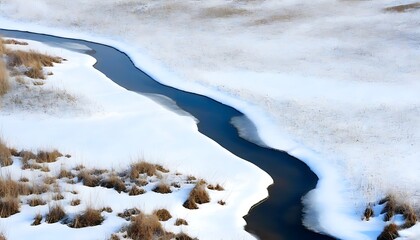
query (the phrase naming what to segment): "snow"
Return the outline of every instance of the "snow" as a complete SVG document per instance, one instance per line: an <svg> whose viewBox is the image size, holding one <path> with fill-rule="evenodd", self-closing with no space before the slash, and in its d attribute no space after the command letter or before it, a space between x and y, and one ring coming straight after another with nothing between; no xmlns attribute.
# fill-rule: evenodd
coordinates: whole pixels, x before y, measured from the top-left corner
<svg viewBox="0 0 420 240"><path fill-rule="evenodd" d="M22 207L21 212L1 221L1 226L8 239L43 239L58 235L62 239L104 239L121 228L125 223L114 215L126 208L137 207L148 214L159 208L166 207L175 217L165 225L168 230L181 231L173 226L176 217L184 218L189 222L188 226L181 227L183 231L200 239L229 238L255 239L242 228L245 224L243 217L252 205L266 197L268 193L266 188L272 183L272 179L264 172L252 164L235 156L198 132L195 120L189 116L178 114L144 96L126 90L116 84L92 67L96 60L86 55L28 40L29 45L25 47L55 56L59 56L68 60L49 69L53 72L42 86L32 86L27 89L28 95L37 88L55 92L65 91L76 98L72 104L82 109L67 107L63 109L58 106L47 111L42 108L28 106L9 108L10 103L4 102L5 109L0 113L0 126L2 138L11 146L17 149L41 150L55 148L72 156L70 160L49 164L52 173L59 171L62 165L71 168L83 163L87 168L104 168L117 171L128 169L131 163L143 158L150 162L161 164L173 171L202 178L211 183L222 183L226 190L222 192L211 193L212 203L201 205L199 210L189 210L181 206L192 186L187 187L167 196L149 191L143 195L134 197L101 187L91 188L80 185L73 185L70 190L78 190L78 196L84 203L78 208L67 207L67 212L81 211L89 202L98 208L110 206L114 210L113 214L105 214L106 220L103 225L82 229L73 229L61 224L42 224L36 227L30 226L36 213L46 213L48 206L32 208L26 205ZM1 168L2 176L11 175L15 180L27 175L29 179L38 179L39 171L22 172L16 159L15 165ZM7 100L12 94L25 94L22 89L16 93L17 82L10 92L4 96ZM49 95L40 101L54 102L54 95ZM223 206L217 204L218 199L228 203ZM64 201L71 201L68 197Z"/></svg>
<svg viewBox="0 0 420 240"><path fill-rule="evenodd" d="M306 222L310 227L341 239L374 239L383 225L372 222L361 222L360 218L367 203L377 200L392 192L419 208L419 191L420 95L420 84L419 11L394 12L384 10L388 7L414 2L405 0L365 1L329 1L325 0L307 1L299 0L233 1L140 1L97 0L86 3L81 1L63 2L45 0L28 3L22 0L4 0L0 3L1 27L27 30L93 40L111 45L129 54L136 64L159 81L178 88L206 95L239 109L256 125L260 139L268 146L287 151L307 163L320 179L318 186L305 200L310 215L306 216ZM412 229L402 231L406 236L419 237L418 225Z"/></svg>

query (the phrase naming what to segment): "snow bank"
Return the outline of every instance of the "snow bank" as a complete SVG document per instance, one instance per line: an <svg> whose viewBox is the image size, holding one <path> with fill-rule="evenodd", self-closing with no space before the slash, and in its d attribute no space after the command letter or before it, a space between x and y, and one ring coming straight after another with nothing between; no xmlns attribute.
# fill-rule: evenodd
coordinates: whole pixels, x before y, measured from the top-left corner
<svg viewBox="0 0 420 240"><path fill-rule="evenodd" d="M315 214L312 227L343 239L373 239L380 226L359 221L364 207L368 202L377 200L390 192L401 195L418 207L419 203L419 177L420 109L419 84L420 68L419 30L420 15L416 9L408 9L402 12L385 10L390 7L413 2L405 0L367 1L309 1L297 0L277 1L273 0L261 1L119 1L61 2L46 0L34 2L3 0L1 4L2 27L50 33L64 36L84 38L112 45L129 54L136 64L159 81L182 89L207 95L237 108L256 124L260 137L267 145L287 151L305 161L321 179L316 190L310 194L311 212Z"/></svg>
<svg viewBox="0 0 420 240"><path fill-rule="evenodd" d="M0 126L2 138L10 145L18 149L44 149L55 148L72 155L72 161L68 161L68 168L80 164L90 168L105 168L120 171L127 168L141 157L150 162L159 163L172 170L202 178L211 183L222 183L226 189L222 194L214 195L213 204L200 206L199 210L189 210L182 207L182 198L187 198L188 191L179 192L172 197L158 198L156 193L150 192L139 198L131 198L127 195L120 195L107 189L99 190L84 198L119 210L135 206L147 212L163 207L187 219L189 226L183 228L184 232L202 239L231 239L235 238L248 239L255 238L244 230L245 220L241 217L246 214L253 204L267 197L267 188L273 180L264 172L252 164L235 156L198 132L195 120L188 116L176 114L146 97L123 89L92 67L96 60L92 57L60 48L56 48L30 40L29 48L64 58L68 60L49 69L55 74L48 77L44 85L38 88L53 89L64 89L69 93L86 99L86 115L57 108L54 113L20 111L14 108L0 113ZM44 224L36 228L29 226L35 213L33 209L22 209L22 213L1 220L1 227L9 239L26 239L30 238L43 239L59 235L63 239L102 239L123 225L119 219L113 219L111 214L103 225L96 227L99 231L92 231L88 229L76 230L57 224ZM4 174L8 172L19 176L19 169L12 168L2 168ZM223 198L227 203L224 207L216 203ZM79 185L77 191L86 192ZM103 231L104 236L96 234Z"/></svg>

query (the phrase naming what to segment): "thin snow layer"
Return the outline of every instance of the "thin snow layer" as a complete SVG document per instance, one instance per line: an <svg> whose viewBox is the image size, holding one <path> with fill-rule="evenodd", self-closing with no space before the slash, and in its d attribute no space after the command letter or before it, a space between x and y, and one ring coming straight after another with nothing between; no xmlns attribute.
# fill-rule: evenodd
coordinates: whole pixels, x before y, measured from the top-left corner
<svg viewBox="0 0 420 240"><path fill-rule="evenodd" d="M419 208L420 134L420 47L420 16L418 8L391 8L395 6L413 3L407 0L361 1L294 0L228 1L219 0L209 1L145 1L137 0L127 1L105 0L63 2L51 0L42 0L29 3L23 0L2 0L0 13L3 18L0 25L5 28L16 28L94 40L115 46L129 54L136 64L159 81L179 88L207 95L235 107L245 113L256 125L261 139L269 146L287 151L305 161L320 178L317 188L308 195L308 213L313 213L305 220L311 227L342 239L375 239L382 225L361 222L360 217L367 203L381 198L391 192L402 196Z"/></svg>
<svg viewBox="0 0 420 240"><path fill-rule="evenodd" d="M179 192L172 197L161 198L154 193L146 194L144 198L132 198L120 196L115 191L99 190L90 196L92 203L108 205L121 211L121 208L137 207L147 212L164 207L189 221L189 226L183 227L183 231L200 239L255 239L244 230L245 221L242 217L247 213L251 206L266 197L268 193L266 189L272 182L270 176L252 164L235 156L210 139L199 133L194 119L188 116L176 114L146 97L123 89L92 67L96 60L89 56L59 48L54 48L37 42L29 41L29 48L64 58L68 60L51 68L54 75L48 76L44 88L64 89L69 93L89 100L84 108L88 109L89 114L70 114L61 109L56 109L55 114L47 114L41 111L35 112L26 111L0 112L0 126L2 138L11 146L17 149L39 150L55 148L72 155L72 159L66 167L73 167L80 163L89 168L105 168L120 171L128 168L130 164L140 159L161 164L172 171L203 178L210 183L222 183L226 190L213 196L213 204L199 206L200 210L188 210L181 205L187 199L188 191ZM109 237L110 231L117 231L123 224L117 219L106 221L104 225L89 229L76 230L60 224L44 224L38 227L31 227L30 223L35 213L33 209L22 209L22 213L0 221L0 228L9 239L44 239L48 238L73 239L102 239ZM10 174L19 178L19 169L6 169ZM226 201L225 207L217 204L218 199ZM78 192L84 193L83 187L79 187Z"/></svg>

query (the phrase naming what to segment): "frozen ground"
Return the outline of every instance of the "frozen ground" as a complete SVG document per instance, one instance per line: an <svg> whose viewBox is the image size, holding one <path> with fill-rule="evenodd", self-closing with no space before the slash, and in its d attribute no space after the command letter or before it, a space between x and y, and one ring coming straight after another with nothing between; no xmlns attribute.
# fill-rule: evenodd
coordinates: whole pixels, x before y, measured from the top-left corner
<svg viewBox="0 0 420 240"><path fill-rule="evenodd" d="M220 183L225 187L224 191L210 193L212 202L200 206L199 210L189 210L181 206L191 189L191 184L182 184L180 189L173 188L174 193L162 195L150 191L152 186L147 187L147 193L133 197L104 188L99 187L95 188L59 183L67 199L61 200L67 211L74 214L90 203L95 208L110 207L115 211L111 214L105 214L105 222L99 226L76 230L60 224L42 224L36 227L30 225L36 213L46 214L49 206L31 207L24 205L19 213L0 220L0 230L10 239L44 239L59 235L59 239L107 239L111 233L119 230L126 223L115 215L126 208L136 207L147 213L160 208L167 208L175 218L164 225L168 230L176 232L183 231L194 237L201 239L255 239L242 228L246 224L242 217L246 214L251 206L267 196L267 186L273 182L266 173L248 162L238 158L198 132L195 120L188 116L181 116L145 97L121 88L92 67L96 60L86 55L30 41L28 46L14 46L14 48L35 49L40 52L69 60L45 70L54 73L45 80L43 85L32 85L21 86L23 81L32 82L27 78L13 83L11 89L3 98L0 119L1 136L11 147L33 151L56 148L62 152L72 154L70 160L62 160L49 166L51 173L46 173L53 176L63 167L71 169L80 163L89 168L113 170L119 172L129 168L130 164L143 158L150 162L160 164L171 170L170 176L163 175L162 181L172 182L173 178L183 178L175 173L200 177L213 184ZM2 167L0 175L4 177L10 175L16 180L26 176L31 182L42 181L44 174L38 170L24 172L20 168L19 159L15 158L15 162L12 166ZM80 207L65 206L72 199L69 191L77 190L82 203ZM172 226L177 217L186 219L190 225L178 227ZM21 98L20 105L13 101L14 97ZM218 204L219 199L227 203L223 206Z"/></svg>
<svg viewBox="0 0 420 240"><path fill-rule="evenodd" d="M128 53L138 65L158 80L171 85L210 96L233 106L244 112L257 125L261 139L270 146L285 150L306 162L322 180L307 200L312 217L307 219L311 227L343 239L373 239L384 223L360 223L360 216L367 202L377 200L390 192L397 194L418 207L420 195L419 161L420 125L420 83L418 79L420 75L420 16L417 3L411 8L386 8L414 2L405 0L363 1L327 0L305 1L301 0L205 1L124 1L106 0L61 2L52 0L29 1L19 0L0 0L1 27L22 29L90 39L114 45ZM404 235L416 239L420 235L413 230L404 231Z"/></svg>

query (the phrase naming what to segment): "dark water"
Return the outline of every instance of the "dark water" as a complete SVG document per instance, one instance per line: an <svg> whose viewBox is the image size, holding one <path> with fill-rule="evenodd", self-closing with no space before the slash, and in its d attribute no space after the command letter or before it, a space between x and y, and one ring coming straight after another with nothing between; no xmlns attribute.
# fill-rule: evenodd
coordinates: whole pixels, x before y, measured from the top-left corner
<svg viewBox="0 0 420 240"><path fill-rule="evenodd" d="M55 46L66 46L66 43L77 43L85 45L94 50L85 52L97 59L96 68L122 87L135 92L153 94L159 94L170 98L182 109L188 112L199 120L198 127L200 132L209 137L234 154L255 164L269 174L274 180L274 184L269 187L269 198L254 207L245 218L247 223L246 230L262 239L272 239L281 240L286 239L307 240L333 239L327 236L318 234L306 229L302 224L302 207L301 199L305 194L316 186L318 178L304 163L284 152L259 146L240 137L236 128L230 123L232 118L244 115L235 109L204 96L186 92L160 84L134 66L132 62L127 55L111 47L104 45L81 40L69 39L25 32L0 30L0 35L4 36L37 40Z"/></svg>

